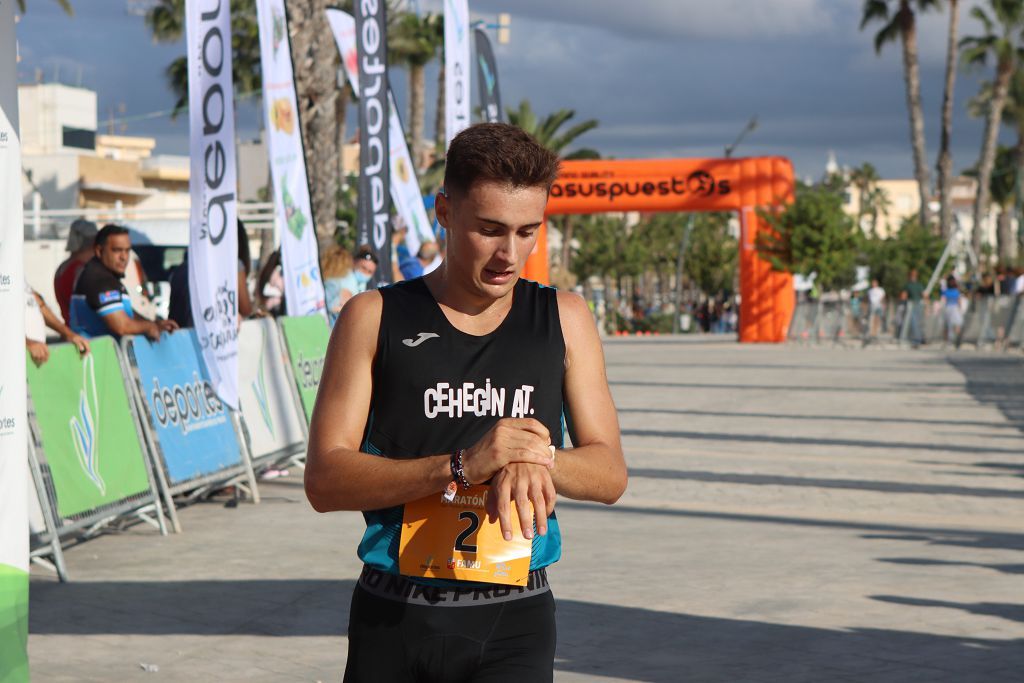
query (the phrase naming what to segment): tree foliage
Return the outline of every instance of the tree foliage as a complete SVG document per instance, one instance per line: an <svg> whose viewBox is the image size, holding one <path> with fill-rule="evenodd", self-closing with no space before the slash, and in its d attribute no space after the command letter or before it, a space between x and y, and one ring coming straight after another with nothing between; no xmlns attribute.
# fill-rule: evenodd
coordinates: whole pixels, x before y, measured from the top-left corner
<svg viewBox="0 0 1024 683"><path fill-rule="evenodd" d="M756 247L760 255L770 262L775 270L808 275L816 272L816 283L824 290L838 290L854 284L857 261L859 232L852 218L844 213L842 195L827 188L801 185L797 189L795 202L784 208L761 213L773 229L758 235Z"/></svg>

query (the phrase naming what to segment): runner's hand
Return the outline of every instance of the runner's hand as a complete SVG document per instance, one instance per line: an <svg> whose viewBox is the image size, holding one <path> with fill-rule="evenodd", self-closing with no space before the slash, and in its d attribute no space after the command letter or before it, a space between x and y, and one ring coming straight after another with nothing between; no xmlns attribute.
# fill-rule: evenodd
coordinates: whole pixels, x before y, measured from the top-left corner
<svg viewBox="0 0 1024 683"><path fill-rule="evenodd" d="M553 462L549 448L550 442L549 432L543 424L533 418L502 418L473 446L463 452L463 468L466 477L471 484L478 484L489 480L510 463L529 463L551 467Z"/></svg>
<svg viewBox="0 0 1024 683"><path fill-rule="evenodd" d="M176 321L168 319L169 320L160 320L156 322L160 330L170 333L179 329L179 326Z"/></svg>
<svg viewBox="0 0 1024 683"><path fill-rule="evenodd" d="M547 518L555 510L556 494L548 466L524 463L511 463L502 469L493 479L487 501L488 512L492 520L497 517L505 540L511 540L513 531L511 506L510 501L515 500L521 529L525 539L532 539L535 518L538 533L543 536L547 533Z"/></svg>

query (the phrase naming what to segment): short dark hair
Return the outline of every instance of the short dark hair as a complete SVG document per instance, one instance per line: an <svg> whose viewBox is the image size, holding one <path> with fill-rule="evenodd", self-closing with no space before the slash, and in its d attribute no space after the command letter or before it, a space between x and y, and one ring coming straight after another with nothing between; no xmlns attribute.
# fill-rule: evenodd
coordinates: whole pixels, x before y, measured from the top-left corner
<svg viewBox="0 0 1024 683"><path fill-rule="evenodd" d="M126 227L114 224L106 224L96 235L94 241L94 247L102 247L111 236L118 235L128 235L130 231Z"/></svg>
<svg viewBox="0 0 1024 683"><path fill-rule="evenodd" d="M444 190L446 195L467 193L475 183L490 181L509 184L515 187L542 187L548 192L558 175L559 161L557 155L544 147L532 136L517 126L503 123L479 123L464 129L452 140L447 153L444 180Z"/></svg>

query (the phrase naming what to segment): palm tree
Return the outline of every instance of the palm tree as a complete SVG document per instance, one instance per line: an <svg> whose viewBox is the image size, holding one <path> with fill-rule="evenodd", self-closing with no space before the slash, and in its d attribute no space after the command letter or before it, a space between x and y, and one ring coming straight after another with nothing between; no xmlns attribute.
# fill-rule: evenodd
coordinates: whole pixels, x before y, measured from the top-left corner
<svg viewBox="0 0 1024 683"><path fill-rule="evenodd" d="M971 9L971 15L983 25L984 35L963 38L960 42L963 61L969 65L984 65L990 57L995 61L995 78L988 104L987 116L978 168L978 188L973 210L973 226L972 243L976 251L980 250L982 221L988 207L991 177L996 158L999 128L1011 80L1024 51L1024 0L988 0L993 17L978 5Z"/></svg>
<svg viewBox="0 0 1024 683"><path fill-rule="evenodd" d="M1002 115L1002 123L1012 127L1016 134L1016 142L1013 148L1014 182L1012 197L1016 200L1019 215L1021 204L1024 200L1024 121L1024 69L1017 69L1010 82ZM986 82L981 85L979 94L968 102L968 112L975 117L983 116L988 111L993 92L993 83ZM993 200L1003 208L1003 204L996 193L1003 191L1003 180L996 177L1005 172L1006 161L1003 157L1003 148L1000 146L994 165L990 190ZM999 260L1006 262L1009 258L1009 239L999 235L999 230L1005 230L1009 224L1001 211L997 231ZM1024 231L1024 220L1018 228Z"/></svg>
<svg viewBox="0 0 1024 683"><path fill-rule="evenodd" d="M953 109L953 100L957 57L957 40L959 15L958 0L949 0L949 26L947 40L947 51L940 140L940 150L936 166L940 207L940 215L939 219L940 233L944 239L948 239L952 228L952 204L950 195L952 184L952 156L950 151Z"/></svg>
<svg viewBox="0 0 1024 683"><path fill-rule="evenodd" d="M589 119L576 124L563 131L562 127L575 116L575 111L570 109L559 109L539 121L528 100L522 100L517 110L507 109L509 123L521 128L535 137L539 143L564 159L600 158L599 153L589 148L582 148L566 154L566 149L579 137L599 125L597 120ZM561 218L563 238L560 265L562 274L566 275L570 272L571 248L575 220L570 214Z"/></svg>
<svg viewBox="0 0 1024 683"><path fill-rule="evenodd" d="M877 171L872 164L865 162L859 167L852 170L850 174L850 183L858 190L858 199L857 226L863 230L863 217L870 214L869 209L869 195L876 186L879 178Z"/></svg>
<svg viewBox="0 0 1024 683"><path fill-rule="evenodd" d="M425 66L435 58L443 41L443 19L440 15L428 13L422 18L411 12L401 12L388 34L389 63L403 65L408 69L409 93L409 113L406 122L406 131L416 168L422 167L425 157L422 133L425 115Z"/></svg>
<svg viewBox="0 0 1024 683"><path fill-rule="evenodd" d="M875 184L869 191L865 198L865 202L866 212L871 218L870 228L872 236L878 237L878 223L881 215L887 215L892 206L889 196L887 191Z"/></svg>
<svg viewBox="0 0 1024 683"><path fill-rule="evenodd" d="M70 3L70 0L54 0L64 11L67 15L72 16L74 15L74 10ZM17 0L20 13L25 15L26 9L26 4L25 0Z"/></svg>
<svg viewBox="0 0 1024 683"><path fill-rule="evenodd" d="M325 13L328 0L293 0L288 3L290 41L294 66L300 124L303 134L313 213L319 235L333 235L336 223L336 197L339 178L335 97L339 96L336 84L336 71L339 60ZM231 0L232 54L232 72L236 94L258 93L262 86L258 24L253 0ZM156 42L178 42L185 30L185 0L159 0L146 14L146 22ZM178 98L174 112L179 113L188 102L188 74L186 57L182 56L172 62L165 71L171 88Z"/></svg>
<svg viewBox="0 0 1024 683"><path fill-rule="evenodd" d="M598 158L600 155L594 149L582 148L568 154L564 153L566 148L580 136L599 125L597 120L589 119L576 124L563 132L560 128L575 116L575 111L570 109L559 109L539 121L528 100L522 100L517 110L507 109L509 123L519 127L532 135L544 146L564 159Z"/></svg>
<svg viewBox="0 0 1024 683"><path fill-rule="evenodd" d="M997 240L996 252L1001 263L1006 264L1011 260L1012 244L1012 221L1014 205L1020 200L1018 194L1020 168L1018 162L1019 151L1015 148L999 146L989 187L992 199L999 209L996 236Z"/></svg>
<svg viewBox="0 0 1024 683"><path fill-rule="evenodd" d="M915 177L918 183L921 207L920 212L922 223L927 226L930 221L929 211L930 183L926 152L923 117L921 104L915 9L920 12L939 7L942 0L865 0L862 11L861 30L870 24L879 23L883 26L874 36L875 53L880 53L884 46L899 39L902 45L904 76L908 111L910 121Z"/></svg>

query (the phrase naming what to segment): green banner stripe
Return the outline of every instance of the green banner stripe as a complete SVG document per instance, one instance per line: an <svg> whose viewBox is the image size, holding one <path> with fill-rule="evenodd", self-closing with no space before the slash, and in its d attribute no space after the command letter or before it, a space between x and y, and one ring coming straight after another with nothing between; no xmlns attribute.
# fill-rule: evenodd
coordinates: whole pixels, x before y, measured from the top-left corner
<svg viewBox="0 0 1024 683"><path fill-rule="evenodd" d="M27 652L28 618L29 576L27 572L5 564L0 564L0 683L19 683L29 680L29 672Z"/></svg>
<svg viewBox="0 0 1024 683"><path fill-rule="evenodd" d="M322 317L318 315L280 318L289 357L304 412L308 423L311 418L313 408L320 381L330 334L330 330Z"/></svg>

